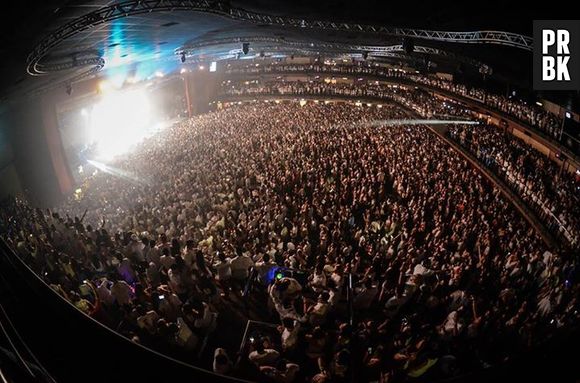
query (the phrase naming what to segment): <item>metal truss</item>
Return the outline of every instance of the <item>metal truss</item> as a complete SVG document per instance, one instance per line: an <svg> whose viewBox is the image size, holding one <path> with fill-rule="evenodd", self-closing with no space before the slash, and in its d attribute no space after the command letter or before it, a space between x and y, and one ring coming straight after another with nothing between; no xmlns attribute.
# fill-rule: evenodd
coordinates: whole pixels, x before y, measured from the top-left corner
<svg viewBox="0 0 580 383"><path fill-rule="evenodd" d="M52 83L46 86L29 92L25 95L31 97L40 95L52 90L63 87L71 85L81 80L96 74L104 68L105 62L104 58L99 58L99 59L95 66L88 69L71 77L67 78L56 83Z"/></svg>
<svg viewBox="0 0 580 383"><path fill-rule="evenodd" d="M339 43L294 41L272 36L249 36L245 37L231 37L200 41L182 46L173 51L176 56L184 52L188 55L194 55L196 51L202 48L210 46L233 44L240 44L244 42L267 44L273 45L260 45L259 50L272 50L277 51L288 50L289 48L309 52L340 52L338 53L350 52L362 54L366 53L371 57L387 57L401 59L417 59L404 54L404 49L402 45L379 46ZM479 61L437 48L421 46L414 46L414 53L429 55L435 55L447 58L468 64L477 68L489 68L489 66Z"/></svg>
<svg viewBox="0 0 580 383"><path fill-rule="evenodd" d="M481 31L461 32L435 31L415 29L408 29L394 28L392 31L394 35L439 41L459 43L483 43L496 44L519 48L530 51L533 51L533 40L531 37L514 33L502 31Z"/></svg>
<svg viewBox="0 0 580 383"><path fill-rule="evenodd" d="M208 0L130 0L104 7L75 19L65 24L55 31L45 37L35 48L29 55L27 59L27 72L31 75L39 75L46 74L39 70L39 62L50 50L58 45L65 40L81 32L110 21L125 17L147 13L179 10L186 11L194 11L218 14L225 16L229 15L228 11L229 7L225 2Z"/></svg>
<svg viewBox="0 0 580 383"><path fill-rule="evenodd" d="M125 17L153 12L174 11L192 11L210 13L248 22L296 28L367 33L403 37L407 36L422 39L459 43L487 43L504 45L528 50L532 49L533 40L529 37L508 32L492 31L454 32L396 28L352 23L342 23L312 20L266 15L230 7L229 2L221 0L129 0L107 6L70 21L45 37L30 54L27 59L27 72L32 75L47 74L41 70L39 63L51 50L65 40L81 32L110 21Z"/></svg>
<svg viewBox="0 0 580 383"><path fill-rule="evenodd" d="M459 43L484 43L497 44L520 48L531 51L533 48L533 39L527 36L509 32L499 31L479 31L461 32L439 31L416 29L397 28L382 26L351 23L342 23L329 21L311 20L266 15L239 9L232 8L229 13L232 17L256 23L291 27L352 32L356 32L380 34L404 37Z"/></svg>
<svg viewBox="0 0 580 383"><path fill-rule="evenodd" d="M413 52L421 54L435 55L445 57L457 61L462 62L487 71L492 70L488 65L482 62L444 50L436 48L423 46L415 46ZM380 49L369 51L369 56L382 57L392 57L390 54L394 52L405 52L405 51L402 45L393 45L389 46L385 46Z"/></svg>
<svg viewBox="0 0 580 383"><path fill-rule="evenodd" d="M68 70L77 67L89 66L89 65L102 68L104 67L105 61L102 57L94 57L92 58L83 58L79 59L73 58L67 62L54 63L42 64L38 64L36 68L41 73L46 74L53 73L59 71Z"/></svg>

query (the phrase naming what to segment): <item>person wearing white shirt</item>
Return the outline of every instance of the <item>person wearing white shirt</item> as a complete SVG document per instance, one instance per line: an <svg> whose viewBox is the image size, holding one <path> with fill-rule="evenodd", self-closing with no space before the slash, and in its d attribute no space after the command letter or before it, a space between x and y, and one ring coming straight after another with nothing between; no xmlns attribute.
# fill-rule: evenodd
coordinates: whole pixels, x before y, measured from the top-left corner
<svg viewBox="0 0 580 383"><path fill-rule="evenodd" d="M161 276L159 272L158 267L154 262L150 262L147 269L146 268L146 273L147 279L148 279L151 286L156 287L161 283Z"/></svg>
<svg viewBox="0 0 580 383"><path fill-rule="evenodd" d="M132 291L130 286L123 280L118 280L111 286L111 294L115 301L119 306L128 305L131 303L131 299Z"/></svg>
<svg viewBox="0 0 580 383"><path fill-rule="evenodd" d="M319 297L317 303L308 309L308 316L309 322L313 325L319 325L324 322L329 311L330 307L328 303L330 297L327 292L323 292Z"/></svg>
<svg viewBox="0 0 580 383"><path fill-rule="evenodd" d="M99 298L100 302L106 306L111 306L114 302L114 297L113 297L109 288L109 285L113 285L110 281L105 278L103 278L103 279L96 289L98 298Z"/></svg>
<svg viewBox="0 0 580 383"><path fill-rule="evenodd" d="M139 240L137 235L136 234L132 234L130 243L127 245L127 249L130 255L134 255L138 260L139 262L143 262L145 260L144 253L143 254L144 247L143 243Z"/></svg>
<svg viewBox="0 0 580 383"><path fill-rule="evenodd" d="M211 332L214 328L216 324L214 320L214 313L210 309L208 305L203 301L202 311L198 313L198 315L194 321L194 327L199 330L203 333L207 333Z"/></svg>
<svg viewBox="0 0 580 383"><path fill-rule="evenodd" d="M245 255L238 255L230 260L230 265L231 269L233 278L238 281L245 281L249 276L249 269L255 264L250 257Z"/></svg>
<svg viewBox="0 0 580 383"><path fill-rule="evenodd" d="M157 321L159 320L159 315L154 310L150 310L137 318L137 323L139 327L147 331L151 334L155 334Z"/></svg>
<svg viewBox="0 0 580 383"><path fill-rule="evenodd" d="M151 240L149 244L149 249L146 253L146 259L148 262L152 262L159 266L160 266L160 259L161 253L160 249L156 246L156 244L155 240Z"/></svg>
<svg viewBox="0 0 580 383"><path fill-rule="evenodd" d="M175 265L175 258L169 254L169 249L165 248L163 250L163 254L160 258L160 263L162 267L163 267L167 270L169 270L174 263Z"/></svg>
<svg viewBox="0 0 580 383"><path fill-rule="evenodd" d="M171 287L172 291L179 295L185 294L187 291L181 277L181 270L177 265L173 265L168 272L169 282L169 286Z"/></svg>
<svg viewBox="0 0 580 383"><path fill-rule="evenodd" d="M262 341L256 343L254 351L250 352L248 358L259 367L268 365L269 366L273 365L277 361L280 356L279 352L275 350L270 348L266 349Z"/></svg>
<svg viewBox="0 0 580 383"><path fill-rule="evenodd" d="M323 291L326 287L327 281L326 275L323 269L325 265L319 265L314 272L310 279L310 285L313 290L317 293L319 293Z"/></svg>
<svg viewBox="0 0 580 383"><path fill-rule="evenodd" d="M213 370L214 373L222 375L227 375L232 371L233 365L225 350L222 348L216 348L214 353Z"/></svg>
<svg viewBox="0 0 580 383"><path fill-rule="evenodd" d="M283 318L282 323L281 344L285 352L294 350L297 345L298 341L298 336L300 329L300 323L292 318Z"/></svg>
<svg viewBox="0 0 580 383"><path fill-rule="evenodd" d="M172 321L176 320L179 313L181 309L182 302L176 294L165 291L163 289L159 289L159 310L162 314L167 320Z"/></svg>
<svg viewBox="0 0 580 383"><path fill-rule="evenodd" d="M176 343L181 346L189 350L193 350L197 345L199 341L198 337L196 336L182 318L178 316L177 321L177 326L178 330L175 336Z"/></svg>
<svg viewBox="0 0 580 383"><path fill-rule="evenodd" d="M195 254L196 252L195 245L194 241L190 239L191 240L187 240L185 249L183 251L182 257L184 261L185 264L190 268L192 268L195 262Z"/></svg>
<svg viewBox="0 0 580 383"><path fill-rule="evenodd" d="M219 261L214 266L217 272L217 278L221 284L226 283L231 279L232 275L232 271L230 261L230 259L226 258L225 254L219 251L218 256Z"/></svg>
<svg viewBox="0 0 580 383"><path fill-rule="evenodd" d="M272 267L276 266L276 263L271 260L270 255L267 253L263 255L262 259L255 264L256 269L260 278L260 280L264 281L264 278L268 272Z"/></svg>
<svg viewBox="0 0 580 383"><path fill-rule="evenodd" d="M260 367L260 371L265 375L271 378L276 382L283 383L292 383L295 379L296 375L300 369L299 365L292 363L286 363L282 361L282 365L277 368L269 366L264 366Z"/></svg>

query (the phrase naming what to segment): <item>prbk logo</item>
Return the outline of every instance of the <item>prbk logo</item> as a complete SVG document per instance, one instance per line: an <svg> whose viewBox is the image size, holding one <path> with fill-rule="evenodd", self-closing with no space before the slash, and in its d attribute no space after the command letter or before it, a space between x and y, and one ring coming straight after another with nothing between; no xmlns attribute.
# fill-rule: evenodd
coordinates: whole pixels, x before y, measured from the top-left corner
<svg viewBox="0 0 580 383"><path fill-rule="evenodd" d="M533 86L535 90L580 90L580 20L534 20Z"/></svg>

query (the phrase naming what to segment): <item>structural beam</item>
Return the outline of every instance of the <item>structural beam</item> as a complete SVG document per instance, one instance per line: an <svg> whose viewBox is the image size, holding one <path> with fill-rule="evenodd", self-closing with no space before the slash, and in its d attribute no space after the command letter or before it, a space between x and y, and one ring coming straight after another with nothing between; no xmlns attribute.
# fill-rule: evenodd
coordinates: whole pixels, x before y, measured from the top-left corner
<svg viewBox="0 0 580 383"><path fill-rule="evenodd" d="M500 31L483 31L461 32L437 31L399 28L351 23L341 23L329 21L313 20L267 15L249 11L239 8L231 8L228 1L216 0L129 0L101 8L68 22L42 39L27 58L27 72L31 75L41 75L46 73L42 71L40 62L51 50L68 38L94 27L120 18L154 12L183 11L190 11L210 13L248 22L294 28L366 33L402 37L412 37L420 39L458 43L481 43L496 44L514 47L531 51L533 46L533 41L530 37L513 33Z"/></svg>

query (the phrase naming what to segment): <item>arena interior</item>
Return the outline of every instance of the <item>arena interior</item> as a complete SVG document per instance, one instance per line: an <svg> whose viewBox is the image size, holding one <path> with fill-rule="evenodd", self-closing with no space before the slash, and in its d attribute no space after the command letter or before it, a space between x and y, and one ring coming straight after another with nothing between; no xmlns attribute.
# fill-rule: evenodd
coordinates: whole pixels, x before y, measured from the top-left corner
<svg viewBox="0 0 580 383"><path fill-rule="evenodd" d="M532 20L561 17L492 0L475 4L359 1L171 0L49 0L6 5L2 16L0 104L0 383L147 382L399 383L412 382L578 382L580 203L580 97L578 92L532 90Z"/></svg>

